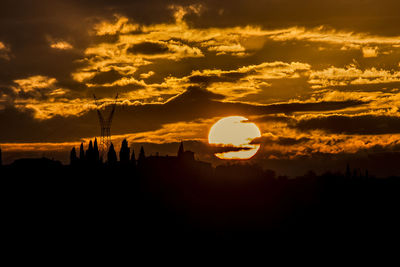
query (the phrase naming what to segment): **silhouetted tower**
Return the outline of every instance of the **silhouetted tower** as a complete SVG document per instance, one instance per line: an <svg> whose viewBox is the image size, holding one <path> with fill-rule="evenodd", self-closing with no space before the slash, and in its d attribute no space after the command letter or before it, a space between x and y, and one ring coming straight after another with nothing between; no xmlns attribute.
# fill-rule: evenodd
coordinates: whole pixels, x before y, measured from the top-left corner
<svg viewBox="0 0 400 267"><path fill-rule="evenodd" d="M121 164L122 163L128 163L129 161L130 154L130 150L128 146L128 143L126 139L125 138L122 142L122 143L119 155Z"/></svg>
<svg viewBox="0 0 400 267"><path fill-rule="evenodd" d="M183 142L181 142L178 150L177 156L178 158L182 158L183 157L184 151Z"/></svg>
<svg viewBox="0 0 400 267"><path fill-rule="evenodd" d="M107 118L103 117L103 115L100 110L101 105L95 95L93 95L97 108L97 115L98 115L101 132L101 136L99 150L100 156L103 157L105 153L109 149L111 142L111 131L110 133L111 125L112 121L115 110L118 97L118 94L117 94L110 113L109 114Z"/></svg>

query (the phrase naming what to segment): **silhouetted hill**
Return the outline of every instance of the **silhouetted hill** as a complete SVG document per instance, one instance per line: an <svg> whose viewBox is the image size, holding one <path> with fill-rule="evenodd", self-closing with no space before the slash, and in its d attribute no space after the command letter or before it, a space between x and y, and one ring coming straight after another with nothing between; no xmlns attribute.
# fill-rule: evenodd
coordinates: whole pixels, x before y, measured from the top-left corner
<svg viewBox="0 0 400 267"><path fill-rule="evenodd" d="M61 168L62 165L60 161L57 161L43 157L41 158L27 158L15 160L11 165L10 167L13 169L22 169L26 170L33 169L40 169L45 170L49 168Z"/></svg>
<svg viewBox="0 0 400 267"><path fill-rule="evenodd" d="M256 165L239 164L223 165L213 168L208 163L196 161L190 156L145 156L143 152L141 161L97 163L77 160L69 166L64 166L55 161L44 159L22 159L0 169L2 191L7 203L5 211L5 222L9 229L18 229L17 235L56 235L60 238L80 240L83 236L90 239L117 237L136 240L185 239L202 239L217 238L226 240L255 238L268 239L283 237L319 237L330 238L363 237L396 236L399 232L398 208L400 203L400 177L378 179L350 169L345 173L329 173L319 176L312 172L290 179L284 176L277 176L272 170L264 170Z"/></svg>

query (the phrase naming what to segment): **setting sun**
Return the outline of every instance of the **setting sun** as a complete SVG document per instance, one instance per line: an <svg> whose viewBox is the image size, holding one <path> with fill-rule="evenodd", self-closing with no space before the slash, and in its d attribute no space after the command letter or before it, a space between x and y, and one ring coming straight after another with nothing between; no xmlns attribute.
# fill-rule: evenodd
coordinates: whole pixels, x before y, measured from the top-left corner
<svg viewBox="0 0 400 267"><path fill-rule="evenodd" d="M242 148L242 150L235 151L231 151L220 153L215 154L218 158L223 159L248 159L255 155L259 149L260 145L256 144L249 144L253 139L261 136L261 133L258 127L254 123L248 122L247 118L240 116L229 116L221 119L212 126L210 130L208 139L210 144L214 145L231 146L234 148Z"/></svg>

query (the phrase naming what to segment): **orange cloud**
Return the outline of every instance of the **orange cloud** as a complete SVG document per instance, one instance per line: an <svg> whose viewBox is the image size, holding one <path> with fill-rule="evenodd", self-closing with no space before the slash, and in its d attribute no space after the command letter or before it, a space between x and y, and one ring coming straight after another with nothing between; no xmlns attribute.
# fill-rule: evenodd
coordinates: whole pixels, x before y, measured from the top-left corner
<svg viewBox="0 0 400 267"><path fill-rule="evenodd" d="M61 50L69 50L73 48L73 46L69 43L65 41L60 41L52 43L50 45L51 48Z"/></svg>

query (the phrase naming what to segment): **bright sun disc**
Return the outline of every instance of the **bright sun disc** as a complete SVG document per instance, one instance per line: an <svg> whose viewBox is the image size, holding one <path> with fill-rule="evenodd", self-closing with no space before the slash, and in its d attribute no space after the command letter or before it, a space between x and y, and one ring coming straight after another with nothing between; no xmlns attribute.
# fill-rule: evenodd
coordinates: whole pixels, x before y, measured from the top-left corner
<svg viewBox="0 0 400 267"><path fill-rule="evenodd" d="M240 116L229 116L221 119L212 126L209 133L208 139L210 144L225 146L231 146L235 148L243 148L243 150L225 152L221 153L217 153L214 155L221 159L248 159L256 154L260 146L259 144L249 144L253 139L261 136L261 133L258 127L254 123L248 122L247 118Z"/></svg>

